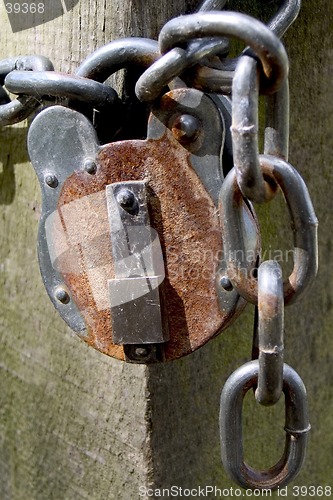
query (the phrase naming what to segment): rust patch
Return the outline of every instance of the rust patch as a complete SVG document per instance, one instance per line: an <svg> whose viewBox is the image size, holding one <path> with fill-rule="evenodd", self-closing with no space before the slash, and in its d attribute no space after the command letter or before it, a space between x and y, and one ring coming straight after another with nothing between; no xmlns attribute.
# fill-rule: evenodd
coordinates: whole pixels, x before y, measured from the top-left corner
<svg viewBox="0 0 333 500"><path fill-rule="evenodd" d="M222 245L217 210L200 180L189 164L189 155L183 147L166 135L159 140L131 141L118 142L104 146L97 158L98 168L96 175L90 175L82 171L76 172L65 182L59 199L58 210L62 213L66 212L66 206L74 202L79 202L76 220L70 221L70 226L77 229L78 240L71 243L76 249L77 260L75 273L66 272L64 278L80 311L84 316L88 332L87 342L104 353L119 359L124 359L123 347L112 344L110 309L104 309L102 295L97 292L106 288L107 280L114 277L105 195L105 187L109 184L128 180L147 181L149 188L149 198L151 223L160 236L166 267L165 291L166 309L169 324L170 340L164 344L165 359L170 360L186 355L200 347L219 332L229 319L220 312L215 287L216 260ZM91 205L81 202L85 196L94 201ZM68 221L63 220L67 232ZM82 229L79 220L84 220Z"/></svg>
<svg viewBox="0 0 333 500"><path fill-rule="evenodd" d="M261 294L261 299L258 303L258 305L262 320L266 322L272 322L283 313L283 305L279 301L278 297L276 295L268 293L264 293L266 294Z"/></svg>

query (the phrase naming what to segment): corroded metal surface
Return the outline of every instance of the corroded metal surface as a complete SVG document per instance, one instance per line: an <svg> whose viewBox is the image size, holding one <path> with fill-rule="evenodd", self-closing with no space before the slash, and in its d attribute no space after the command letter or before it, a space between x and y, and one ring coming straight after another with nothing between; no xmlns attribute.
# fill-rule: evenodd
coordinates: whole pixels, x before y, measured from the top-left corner
<svg viewBox="0 0 333 500"><path fill-rule="evenodd" d="M159 140L127 141L110 144L104 147L98 157L98 169L96 175L90 176L83 172L75 172L65 183L59 201L59 207L95 193L99 194L101 203L96 203L93 218L87 226L87 231L78 228L82 250L88 242L87 252L81 252L80 263L81 274L66 274L65 279L76 303L84 316L88 331L87 342L102 351L117 358L123 358L123 348L112 344L110 309L100 310L93 296L103 296L103 288L107 286L107 277L114 277L108 228L107 212L104 189L109 184L128 180L147 181L150 188L151 223L160 236L166 265L165 293L170 335L170 341L165 344L164 354L166 359L173 359L189 353L204 344L222 328L225 317L219 309L215 286L216 259L221 249L221 237L216 209L200 180L189 164L188 153L167 133ZM89 255L91 249L92 231L97 227L94 223L96 217L99 222L96 236L105 235L99 241L98 267L88 267L94 256ZM79 219L87 217L87 206L82 204L82 213L76 213ZM97 275L94 281L89 275L89 268ZM97 292L92 290L91 282L98 288Z"/></svg>
<svg viewBox="0 0 333 500"><path fill-rule="evenodd" d="M131 181L145 182L150 225L160 241L165 270L163 308L166 312L169 338L159 349L157 360L171 360L188 354L200 347L226 327L246 304L236 291L228 291L220 284L224 274L222 241L217 204L218 195L223 179L220 160L224 142L224 119L218 107L210 98L199 91L191 89L178 89L165 95L150 114L147 140L120 141L102 146L98 146L92 125L79 113L59 107L49 108L40 114L33 123L29 135L29 151L42 188L43 204L39 235L39 260L44 283L54 305L65 320L78 335L98 350L115 358L129 360L122 345L113 338L111 313L110 284L116 277L107 199L107 190L110 186ZM245 207L248 230L255 237L254 248L257 251L256 224L250 210ZM52 136L52 147L44 148ZM153 328L147 319L147 329Z"/></svg>

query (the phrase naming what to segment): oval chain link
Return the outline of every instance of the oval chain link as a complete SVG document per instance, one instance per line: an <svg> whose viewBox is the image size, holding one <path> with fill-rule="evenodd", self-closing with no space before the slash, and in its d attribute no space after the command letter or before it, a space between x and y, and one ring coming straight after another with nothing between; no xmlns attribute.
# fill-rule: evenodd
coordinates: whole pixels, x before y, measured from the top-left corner
<svg viewBox="0 0 333 500"><path fill-rule="evenodd" d="M162 29L159 36L159 44L161 53L168 53L176 46L197 38L214 37L235 37L248 44L262 63L264 76L262 80L265 88L270 92L275 92L279 87L288 74L288 60L284 47L278 38L261 22L247 15L233 12L202 12L173 19L166 24ZM139 79L136 86L136 93L140 100L152 101L157 98L168 83L167 79L162 79L160 73L160 67L162 63L158 61L147 70ZM156 65L159 71L155 74Z"/></svg>
<svg viewBox="0 0 333 500"><path fill-rule="evenodd" d="M317 228L318 223L307 188L301 176L290 164L279 158L267 155L259 155L260 165L263 175L268 182L280 186L285 198L291 218L291 226L293 234L294 248L294 267L292 273L284 283L284 301L286 305L293 303L302 296L312 284L317 272L318 262ZM244 199L240 190L235 169L228 174L223 184L220 195L220 208L222 233L224 253L228 276L237 292L248 301L254 304L258 304L258 283L257 278L250 265L251 259L242 228L245 224L242 220L242 206Z"/></svg>
<svg viewBox="0 0 333 500"><path fill-rule="evenodd" d="M284 429L286 434L284 453L280 460L272 467L263 471L258 471L247 465L244 460L243 446L242 411L244 397L249 390L256 387L258 381L259 363L256 359L247 363L242 366L231 375L225 384L221 395L220 414L220 433L222 462L225 469L233 480L243 488L260 489L276 489L289 483L298 473L304 461L307 441L307 436L310 429L306 391L303 382L297 373L287 364L283 364L283 391L285 395L285 425Z"/></svg>
<svg viewBox="0 0 333 500"><path fill-rule="evenodd" d="M12 125L25 119L39 107L40 101L33 97L27 95L23 95L12 101L0 105L0 126ZM12 72L19 70L30 71L36 72L54 70L53 65L50 60L42 56L23 56L16 58L9 58L0 61L0 85L3 85L7 76Z"/></svg>
<svg viewBox="0 0 333 500"><path fill-rule="evenodd" d="M220 67L218 68L203 66L196 66L190 80L193 86L203 91L227 94L231 94L231 85L233 76L238 60L238 58L231 60L224 60ZM268 27L277 37L281 38L298 16L300 10L301 0L285 0L278 11L268 23Z"/></svg>
<svg viewBox="0 0 333 500"><path fill-rule="evenodd" d="M238 184L243 195L252 202L262 203L271 200L276 192L276 186L272 186L272 180L266 183L260 165L258 140L259 88L259 69L257 61L251 57L244 55L239 59L234 76L232 88L233 101L232 112L232 137L234 164L236 170ZM266 97L265 154L277 156L287 160L288 156L289 130L289 88L288 81L286 78L280 88L275 94Z"/></svg>
<svg viewBox="0 0 333 500"><path fill-rule="evenodd" d="M107 108L114 105L118 98L117 93L110 87L102 84L90 79L51 71L32 72L18 71L13 71L5 78L5 86L10 92L32 96L41 100L44 96L59 97L64 97L78 101L86 102L98 109Z"/></svg>
<svg viewBox="0 0 333 500"><path fill-rule="evenodd" d="M200 62L199 55L197 61L186 52L191 52L191 42L186 49L181 48L180 52L168 55L177 49L172 49L160 58L159 63L148 69L138 82L136 87L136 91L139 98L145 101L150 101L156 99L165 87L174 77L178 76L197 62ZM193 73L190 78L191 85L204 91L230 94L233 76L233 73L236 67L237 59L232 60L225 60L221 65L221 69L216 69L203 65L197 65ZM300 0L285 0L278 11L268 23L268 29L278 37L282 37L287 30L297 17L300 9ZM197 11L202 13L212 10L221 10L227 2L223 1L206 0ZM185 16L180 17L182 18L178 18L180 28ZM214 49L214 53L218 53L219 49L217 45ZM177 64L179 69L178 74L175 59L177 59ZM169 22L163 29L168 29ZM185 26L182 33L186 33ZM189 41L186 35L186 41Z"/></svg>
<svg viewBox="0 0 333 500"><path fill-rule="evenodd" d="M282 270L278 262L272 260L263 262L259 267L258 272L258 313L259 359L258 384L255 394L257 402L266 406L275 404L279 400L282 393L283 385L283 370L284 348L283 340L284 334L284 300L283 291Z"/></svg>

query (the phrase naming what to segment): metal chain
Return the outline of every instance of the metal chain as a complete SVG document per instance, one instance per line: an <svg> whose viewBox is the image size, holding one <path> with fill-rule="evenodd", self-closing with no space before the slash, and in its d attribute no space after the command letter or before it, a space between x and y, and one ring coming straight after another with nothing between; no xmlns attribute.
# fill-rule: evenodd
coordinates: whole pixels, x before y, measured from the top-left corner
<svg viewBox="0 0 333 500"><path fill-rule="evenodd" d="M244 462L242 439L243 430L242 421L242 410L243 400L247 392L258 384L259 362L257 360L246 363L232 374L224 386L221 397L220 414L220 425L222 460L224 467L232 479L242 487L256 489L276 489L289 483L298 473L304 460L307 441L307 435L310 428L305 387L299 375L287 364L283 364L283 390L285 397L285 404L286 408L284 429L286 434L285 446L283 455L276 465L264 471L255 471Z"/></svg>
<svg viewBox="0 0 333 500"><path fill-rule="evenodd" d="M280 38L299 14L300 0L285 0L277 13L267 25L245 14L222 11L228 0L204 0L195 14L182 16L169 21L161 30L158 42L141 38L128 38L114 41L97 50L82 63L73 76L57 73L48 59L36 56L30 56L0 61L0 125L10 125L25 119L47 101L63 98L67 107L82 102L99 111L108 111L120 102L117 93L104 83L110 75L121 69L134 65L143 70L135 86L136 95L141 101L149 103L158 99L167 87L188 85L207 92L232 96L231 106L232 122L231 130L234 167L226 177L221 188L219 205L226 273L220 281L226 291L234 289L245 299L258 307L258 327L255 334L253 352L259 357L236 370L227 381L222 392L220 418L222 461L226 470L237 483L246 488L275 488L287 484L298 472L304 459L309 424L305 386L297 373L283 362L284 307L301 298L311 285L317 272L317 221L307 188L299 173L288 163L289 121L288 58ZM257 402L266 405L276 404L283 391L285 395L286 417L285 425L286 443L283 456L275 466L262 472L254 470L244 463L242 437L242 405L245 394L253 386ZM289 210L294 241L294 270L283 283L280 265L274 261L258 262L258 255L250 252L254 247L244 213L250 213L256 219L253 203L269 202L281 188ZM264 154L260 154L258 142L258 106L260 93L266 96L266 113ZM228 58L230 37L239 39L249 45L238 58ZM5 89L19 96L11 102Z"/></svg>
<svg viewBox="0 0 333 500"><path fill-rule="evenodd" d="M11 125L19 122L25 119L38 108L40 103L34 98L26 95L22 95L12 102L7 95L6 103L0 105L0 126ZM20 70L37 72L41 71L54 70L53 65L47 58L40 56L24 56L26 57L10 58L0 61L0 85L4 84L8 75L15 71L19 71Z"/></svg>
<svg viewBox="0 0 333 500"><path fill-rule="evenodd" d="M227 272L220 282L228 283L248 301L258 305L258 327L254 337L253 353L258 352L258 359L246 364L231 375L224 386L221 397L220 426L222 462L229 475L244 488L276 489L290 482L298 473L304 460L309 425L306 392L303 382L294 370L283 363L283 330L284 306L292 303L299 299L311 285L317 272L318 260L317 251L317 221L306 185L296 170L288 162L289 112L288 86L287 77L282 78L280 88L272 87L278 92L267 100L267 111L265 137L265 155L259 155L258 138L258 92L263 89L260 83L260 74L266 70L262 60L262 69L247 50L237 62L232 85L232 134L234 169L229 173L222 186L220 198L220 215ZM278 263L272 261L262 262L257 273L252 259L247 258L246 224L243 207L251 201L259 203L268 201L277 193L277 187L281 188L288 206L294 238L294 269L287 281L282 282L282 271ZM242 404L245 394L252 387L256 388L255 393L256 400L263 405L275 404L285 392L286 420L285 424L286 442L284 454L274 467L264 471L258 471L251 468L244 462L242 440ZM178 36L176 27L171 33Z"/></svg>
<svg viewBox="0 0 333 500"><path fill-rule="evenodd" d="M247 15L233 12L205 12L180 17L170 20L162 29L159 36L159 44L161 53L165 55L145 72L138 81L136 88L138 98L145 101L153 101L159 96L165 86L169 84L167 69L170 63L169 55L174 47L194 39L209 37L221 37L225 36L239 38L251 47L261 62L264 69L263 85L271 92L275 91L286 76L288 71L287 58L283 45L271 31L260 22ZM189 57L187 69L196 62ZM181 56L185 59L188 52L182 51ZM229 84L231 88L233 74L231 72ZM165 69L163 75L161 68L162 62ZM184 64L182 71L186 69ZM174 72L171 76L177 76ZM203 57L207 56L204 52Z"/></svg>
<svg viewBox="0 0 333 500"><path fill-rule="evenodd" d="M271 405L276 403L279 399L282 393L283 387L283 369L284 347L283 341L284 331L284 298L283 291L282 270L278 262L274 261L265 261L260 266L258 272L258 313L259 361L258 384L255 394L256 400L263 405Z"/></svg>
<svg viewBox="0 0 333 500"><path fill-rule="evenodd" d="M101 87L75 77L89 78L102 83L113 73L124 67L134 64L148 69L148 73L137 83L137 94L141 100L151 100L157 97L170 82L181 75L185 78L189 68L195 67L195 71L188 77L192 87L213 92L230 93L236 61L226 60L218 70L205 65L214 61L215 65L219 59L214 59L214 55L227 56L229 41L224 38L210 38L203 40L190 40L186 32L187 48L178 47L172 50L160 47L168 53L161 57L157 43L152 40L136 38L117 40L99 49L84 61L74 76L55 73L51 62L39 56L23 56L17 59L8 59L0 62L0 85L5 85L9 91L20 96L13 103L9 102L9 97L1 87L0 114L0 126L11 125L25 119L35 111L44 103L56 98L85 102L98 109L108 108L117 102L115 93L109 86ZM268 24L269 29L281 37L299 13L300 0L285 0L277 13ZM198 9L198 15L209 15L211 10L221 10L228 0L205 0ZM27 74L32 71L51 71L55 74L41 74L39 79ZM17 70L23 70L28 73L14 75ZM36 66L36 60L44 60L44 64ZM148 91L142 86L148 78ZM153 69L149 68L154 61L158 61ZM179 21L185 20L186 16L182 16ZM169 31L168 22L164 29Z"/></svg>
<svg viewBox="0 0 333 500"><path fill-rule="evenodd" d="M37 99L44 96L57 97L64 97L75 100L86 102L90 104L97 109L106 108L113 106L118 98L117 93L110 87L89 79L73 75L64 74L53 71L28 72L24 71L13 71L6 76L5 85L8 90L17 94L23 94L27 96L33 96Z"/></svg>
<svg viewBox="0 0 333 500"><path fill-rule="evenodd" d="M317 272L318 262L317 239L317 227L318 223L306 185L297 171L289 164L280 158L268 155L260 155L260 165L264 176L274 185L279 185L285 197L291 219L291 228L293 232L294 244L294 267L292 273L284 283L284 299L286 305L296 302L309 288L312 284ZM240 229L246 226L243 216L242 206L245 202L238 185L236 169L232 169L224 181L221 189L220 200L220 209L224 254L228 276L237 292L250 303L257 304L258 300L258 285L256 276L249 262L249 244L246 239L246 232Z"/></svg>

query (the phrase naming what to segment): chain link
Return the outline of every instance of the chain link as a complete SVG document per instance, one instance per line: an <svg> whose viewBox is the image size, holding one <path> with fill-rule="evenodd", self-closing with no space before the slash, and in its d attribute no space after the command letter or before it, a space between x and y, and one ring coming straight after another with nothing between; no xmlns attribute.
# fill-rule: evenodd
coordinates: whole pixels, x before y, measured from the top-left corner
<svg viewBox="0 0 333 500"><path fill-rule="evenodd" d="M264 180L263 174L260 168L258 137L259 122L258 117L259 93L259 70L257 62L254 58L244 55L240 59L237 65L233 80L232 91L233 104L232 111L232 125L231 129L232 133L233 154L238 184L243 195L250 201L260 203L270 200L274 195L276 191L276 185L272 186Z"/></svg>
<svg viewBox="0 0 333 500"><path fill-rule="evenodd" d="M40 102L33 97L23 95L12 101L0 105L0 126L12 125L24 120L39 107ZM3 85L7 76L12 72L22 70L35 72L53 70L53 64L46 58L42 56L24 56L17 58L10 58L0 61L0 85Z"/></svg>
<svg viewBox="0 0 333 500"><path fill-rule="evenodd" d="M5 78L5 85L8 90L16 94L23 94L27 96L33 96L38 99L43 99L44 96L55 97L64 97L78 101L82 101L88 103L97 109L108 108L116 103L118 97L116 92L110 87L102 84L90 79L77 76L60 73L53 71L30 72L20 71L13 71Z"/></svg>
<svg viewBox="0 0 333 500"><path fill-rule="evenodd" d="M283 193L290 213L294 244L294 267L292 273L284 283L284 300L286 305L296 302L310 287L317 273L318 263L317 229L318 223L307 188L300 174L288 163L277 157L266 155L260 155L260 165L264 177L274 185L279 185ZM249 255L245 222L243 220L242 206L244 202L237 180L237 175L234 168L228 175L222 186L220 197L220 208L224 254L229 277L235 289L249 302L258 304L258 286L257 277L252 266L253 256Z"/></svg>
<svg viewBox="0 0 333 500"><path fill-rule="evenodd" d="M278 489L289 483L298 473L304 461L307 442L307 436L310 429L306 392L303 382L297 373L287 364L283 364L283 390L285 397L285 424L284 428L286 435L284 453L280 460L272 467L263 471L254 470L245 463L243 455L243 436L242 413L243 399L249 390L256 387L258 382L259 362L255 360L243 365L231 375L225 384L221 395L220 414L220 431L222 460L224 467L232 479L242 487L254 489Z"/></svg>
<svg viewBox="0 0 333 500"><path fill-rule="evenodd" d="M76 72L77 76L93 79L99 82L104 82L113 74L121 69L134 65L145 69L152 65L159 57L158 43L156 41L149 39L132 37L134 38L125 38L113 41L98 49L84 60Z"/></svg>
<svg viewBox="0 0 333 500"><path fill-rule="evenodd" d="M258 273L258 315L259 357L258 385L255 394L256 399L259 403L267 406L274 404L279 400L282 393L283 385L283 369L284 347L283 343L284 329L284 298L283 291L282 270L278 262L274 261L265 261L259 266Z"/></svg>
<svg viewBox="0 0 333 500"><path fill-rule="evenodd" d="M214 66L210 67L198 65L194 68L186 82L203 91L227 94L231 94L231 84L233 76L238 60L238 58L234 59L225 59L218 67ZM278 11L268 23L268 27L277 37L281 38L298 16L301 4L301 0L285 0Z"/></svg>
<svg viewBox="0 0 333 500"><path fill-rule="evenodd" d="M233 12L203 12L172 19L162 29L159 36L159 45L161 53L166 55L148 69L137 82L136 91L138 98L145 101L153 101L160 95L163 89L169 83L168 78L163 78L160 68L162 64L170 64L168 53L176 46L189 42L189 40L208 37L233 37L238 38L250 46L262 63L263 70L262 86L269 92L275 92L288 74L288 62L285 50L281 42L264 24L247 15ZM195 63L190 57L187 64L187 69ZM217 44L212 51L217 53L222 49ZM184 51L179 55L186 61L186 52ZM233 77L233 73L226 75L224 72L224 77ZM203 58L208 55L204 51ZM186 67L184 61L183 72ZM229 86L233 85L230 79Z"/></svg>

